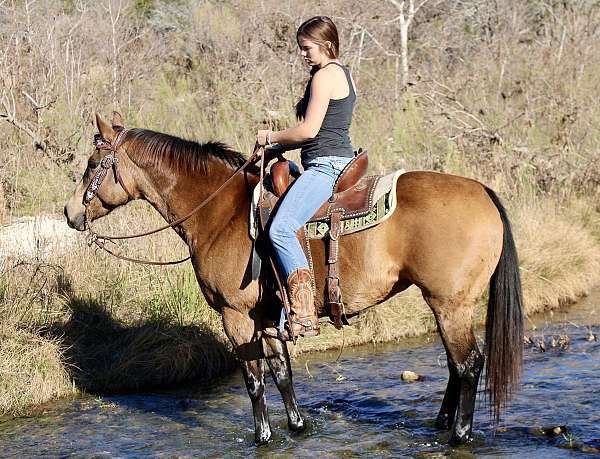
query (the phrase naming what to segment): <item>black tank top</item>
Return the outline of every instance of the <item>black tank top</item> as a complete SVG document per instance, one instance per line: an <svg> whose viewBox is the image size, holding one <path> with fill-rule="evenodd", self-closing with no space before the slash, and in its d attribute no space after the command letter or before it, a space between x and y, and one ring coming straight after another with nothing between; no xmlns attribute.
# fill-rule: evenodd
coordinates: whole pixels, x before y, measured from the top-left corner
<svg viewBox="0 0 600 459"><path fill-rule="evenodd" d="M356 100L356 96L350 76L350 72L348 68L335 62L326 65L334 64L339 65L345 73L349 88L349 92L348 96L342 99L330 99L327 110L320 129L316 137L303 143L301 150L301 161L304 167L311 159L323 156L334 156L351 157L354 155L349 136L349 130L351 123L353 110ZM304 100L301 102L306 108L310 95L310 86L312 82L312 77L308 83L304 96Z"/></svg>

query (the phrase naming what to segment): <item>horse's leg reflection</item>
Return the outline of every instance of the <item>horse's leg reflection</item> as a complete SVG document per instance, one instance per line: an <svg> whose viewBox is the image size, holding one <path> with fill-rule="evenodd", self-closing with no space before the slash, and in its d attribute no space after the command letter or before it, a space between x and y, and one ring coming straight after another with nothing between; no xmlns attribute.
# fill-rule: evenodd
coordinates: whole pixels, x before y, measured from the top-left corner
<svg viewBox="0 0 600 459"><path fill-rule="evenodd" d="M293 431L301 431L306 427L305 422L299 411L293 386L292 373L288 351L286 346L281 340L263 335L264 351L265 357L270 370L271 374L282 397L287 414L289 428Z"/></svg>

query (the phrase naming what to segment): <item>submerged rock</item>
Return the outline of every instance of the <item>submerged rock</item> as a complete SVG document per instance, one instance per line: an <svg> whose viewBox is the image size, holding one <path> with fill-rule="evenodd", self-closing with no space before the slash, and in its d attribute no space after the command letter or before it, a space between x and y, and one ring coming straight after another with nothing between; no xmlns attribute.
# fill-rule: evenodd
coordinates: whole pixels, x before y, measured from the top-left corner
<svg viewBox="0 0 600 459"><path fill-rule="evenodd" d="M548 437L555 437L568 432L568 430L567 426L563 425L559 426L542 427L540 430L542 434Z"/></svg>
<svg viewBox="0 0 600 459"><path fill-rule="evenodd" d="M545 352L546 350L546 345L544 339L542 339L537 343L539 348L539 349L541 352Z"/></svg>

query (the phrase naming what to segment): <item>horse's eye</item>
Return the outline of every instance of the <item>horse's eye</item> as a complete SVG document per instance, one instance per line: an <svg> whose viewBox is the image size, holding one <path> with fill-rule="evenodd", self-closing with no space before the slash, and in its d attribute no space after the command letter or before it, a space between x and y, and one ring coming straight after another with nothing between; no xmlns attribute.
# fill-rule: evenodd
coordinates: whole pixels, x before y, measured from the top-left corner
<svg viewBox="0 0 600 459"><path fill-rule="evenodd" d="M97 168L100 162L98 160L94 159L89 159L88 162L88 166L87 164L88 169L92 170Z"/></svg>

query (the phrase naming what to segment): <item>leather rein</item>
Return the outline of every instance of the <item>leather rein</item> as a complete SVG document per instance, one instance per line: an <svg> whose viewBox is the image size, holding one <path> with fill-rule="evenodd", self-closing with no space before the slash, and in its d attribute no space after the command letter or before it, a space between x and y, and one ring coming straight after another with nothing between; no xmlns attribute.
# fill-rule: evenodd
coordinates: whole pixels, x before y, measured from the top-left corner
<svg viewBox="0 0 600 459"><path fill-rule="evenodd" d="M131 235L112 236L100 235L94 231L91 225L91 221L88 217L89 204L93 199L107 174L109 169L113 169L116 180L131 199L135 199L124 183L118 169L118 163L117 152L128 129L120 128L116 138L113 142L105 141L98 133L94 137L94 146L99 150L107 150L108 152L101 161L100 166L84 193L83 200L86 217L86 229L88 233L88 247L93 244L117 258L134 263L150 265L172 265L181 263L189 260L191 256L179 260L166 262L136 259L117 254L106 247L106 243L121 240L138 238L154 234L176 226L184 222L214 199L239 173L243 171L259 157L264 157L264 147L256 146L254 152L244 164L236 169L232 175L214 192L210 196L200 203L187 214L171 223L150 231Z"/></svg>

